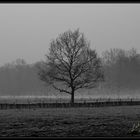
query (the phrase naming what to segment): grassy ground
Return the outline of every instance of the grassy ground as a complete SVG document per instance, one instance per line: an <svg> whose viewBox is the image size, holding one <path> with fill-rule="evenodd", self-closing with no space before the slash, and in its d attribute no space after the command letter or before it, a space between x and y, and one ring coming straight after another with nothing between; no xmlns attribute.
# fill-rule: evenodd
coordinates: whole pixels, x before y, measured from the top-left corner
<svg viewBox="0 0 140 140"><path fill-rule="evenodd" d="M121 137L132 136L128 133L131 128L132 128L133 124L139 122L140 120L140 106L118 106L114 107L110 107L78 108L56 108L50 109L52 108L40 109L18 109L0 110L0 137L18 137L16 136L25 137L74 137L113 137Z"/></svg>

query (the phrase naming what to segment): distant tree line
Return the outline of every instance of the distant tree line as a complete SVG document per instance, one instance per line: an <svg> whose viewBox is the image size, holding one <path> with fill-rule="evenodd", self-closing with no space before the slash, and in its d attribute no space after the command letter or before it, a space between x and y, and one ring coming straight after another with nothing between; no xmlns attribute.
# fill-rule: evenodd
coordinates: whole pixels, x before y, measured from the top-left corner
<svg viewBox="0 0 140 140"><path fill-rule="evenodd" d="M108 88L110 87L119 88L124 89L122 88L133 89L139 89L140 77L140 56L135 49L131 49L127 51L122 49L111 49L104 52L103 52L101 60L102 60L105 79L105 82L103 83L104 87ZM5 65L0 67L0 95L7 95L11 94L13 95L18 93L18 95L29 91L29 92L33 91L34 93L35 95L35 91L41 91L45 89L46 88L42 82L38 77L37 70L37 66L42 62L38 62L36 63L31 65L27 64L24 60L18 59L16 61L12 63L6 64Z"/></svg>
<svg viewBox="0 0 140 140"><path fill-rule="evenodd" d="M103 84L105 88L111 88L109 87L124 89L139 89L140 77L140 56L135 49L131 49L127 51L122 49L111 49L104 52L103 53L101 58L103 66L105 82L100 84ZM31 92L31 90L33 94L36 94L35 91L40 91L41 93L43 88L43 90L47 89L39 78L37 73L38 69L37 70L37 65L41 64L41 62L38 62L34 64L27 64L24 60L18 59L16 61L12 63L6 64L0 67L0 95L19 95L25 92Z"/></svg>

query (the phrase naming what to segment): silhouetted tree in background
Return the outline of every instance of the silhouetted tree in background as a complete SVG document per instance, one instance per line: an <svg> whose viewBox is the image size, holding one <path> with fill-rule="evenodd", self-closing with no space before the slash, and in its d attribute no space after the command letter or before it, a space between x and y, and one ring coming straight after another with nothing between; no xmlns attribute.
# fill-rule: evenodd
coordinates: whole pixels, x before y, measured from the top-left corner
<svg viewBox="0 0 140 140"><path fill-rule="evenodd" d="M44 86L42 81L38 78L37 72L38 70L36 66L36 62L35 64L28 64L22 59L18 59L10 63L8 63L0 67L0 95L35 95L37 94L40 95L42 94L42 89L43 91L47 90ZM40 63L39 61L38 63Z"/></svg>
<svg viewBox="0 0 140 140"><path fill-rule="evenodd" d="M106 83L109 85L116 87L120 89L122 88L129 89L135 89L139 87L140 79L140 56L134 48L131 49L127 51L122 49L118 49L118 48L116 49L111 49L107 51L106 50L103 54L104 68Z"/></svg>
<svg viewBox="0 0 140 140"><path fill-rule="evenodd" d="M95 87L97 82L101 80L103 80L103 75L100 58L99 59L95 50L91 50L90 47L89 43L85 38L83 33L80 33L78 29L73 32L71 31L70 30L59 35L55 40L51 41L48 55L46 55L47 59L47 61L46 62L42 62L42 64L39 69L39 73L40 79L47 83L48 83L61 92L67 93L71 95L71 103L74 103L74 97L75 91L81 88L91 88ZM63 87L61 86L60 88L60 83L62 83Z"/></svg>

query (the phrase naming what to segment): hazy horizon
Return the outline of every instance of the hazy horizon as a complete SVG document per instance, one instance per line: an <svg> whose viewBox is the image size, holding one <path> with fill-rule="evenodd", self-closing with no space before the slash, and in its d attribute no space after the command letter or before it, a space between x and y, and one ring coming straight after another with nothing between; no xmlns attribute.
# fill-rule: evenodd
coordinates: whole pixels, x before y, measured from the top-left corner
<svg viewBox="0 0 140 140"><path fill-rule="evenodd" d="M68 30L74 30L78 28L84 33L86 37L90 42L91 48L96 49L99 54L103 53L102 52L111 48L121 48L127 50L134 48L140 53L140 38L139 40L140 32L140 20L139 16L140 10L140 4L0 4L0 41L0 66L13 61L19 58L23 58L27 63L31 64L44 59L45 55L48 51L50 41L55 38L60 34Z"/></svg>

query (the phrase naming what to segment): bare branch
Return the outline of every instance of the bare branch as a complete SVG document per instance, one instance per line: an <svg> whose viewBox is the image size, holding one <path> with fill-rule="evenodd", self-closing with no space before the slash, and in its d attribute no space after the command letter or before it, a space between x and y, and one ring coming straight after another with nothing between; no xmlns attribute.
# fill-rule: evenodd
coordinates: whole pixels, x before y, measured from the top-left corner
<svg viewBox="0 0 140 140"><path fill-rule="evenodd" d="M61 89L57 87L53 84L52 86L57 90L61 91L59 92L64 92L70 94L72 94L68 91L63 89Z"/></svg>

